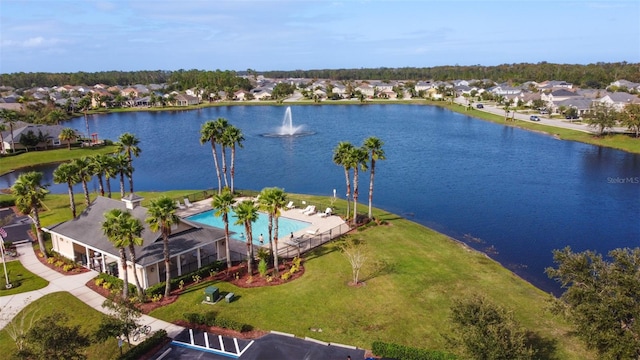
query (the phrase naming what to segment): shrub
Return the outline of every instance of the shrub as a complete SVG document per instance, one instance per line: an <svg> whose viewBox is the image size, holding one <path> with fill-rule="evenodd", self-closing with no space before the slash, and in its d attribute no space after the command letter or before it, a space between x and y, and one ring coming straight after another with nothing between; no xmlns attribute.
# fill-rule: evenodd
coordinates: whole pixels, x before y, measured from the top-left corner
<svg viewBox="0 0 640 360"><path fill-rule="evenodd" d="M46 260L48 264L52 264L56 262L56 259L54 257L50 257L46 259Z"/></svg>
<svg viewBox="0 0 640 360"><path fill-rule="evenodd" d="M397 344L378 341L374 341L372 345L372 351L375 355L383 357L394 358L405 360L454 360L458 358L455 355L436 350L420 349Z"/></svg>
<svg viewBox="0 0 640 360"><path fill-rule="evenodd" d="M254 328L251 325L245 324L229 319L221 317L217 317L216 312L211 311L204 314L196 313L184 313L183 316L186 321L192 324L199 325L213 326L223 328L230 329L235 331L242 332L250 331Z"/></svg>
<svg viewBox="0 0 640 360"><path fill-rule="evenodd" d="M102 278L97 278L95 281L95 285L97 286L101 286L104 282L104 279Z"/></svg>
<svg viewBox="0 0 640 360"><path fill-rule="evenodd" d="M154 302L158 302L162 300L163 296L162 294L153 294L151 297L151 301Z"/></svg>
<svg viewBox="0 0 640 360"><path fill-rule="evenodd" d="M68 272L74 269L75 267L76 266L69 264L67 264L63 266L63 271Z"/></svg>
<svg viewBox="0 0 640 360"><path fill-rule="evenodd" d="M61 267L66 264L62 261L60 260L56 260L58 261L55 261L54 266L59 267Z"/></svg>
<svg viewBox="0 0 640 360"><path fill-rule="evenodd" d="M281 279L284 281L286 281L290 278L291 274L288 272L286 272L281 275Z"/></svg>
<svg viewBox="0 0 640 360"><path fill-rule="evenodd" d="M258 270L261 277L265 277L265 276L267 273L268 267L267 262L263 259L261 258L258 265Z"/></svg>

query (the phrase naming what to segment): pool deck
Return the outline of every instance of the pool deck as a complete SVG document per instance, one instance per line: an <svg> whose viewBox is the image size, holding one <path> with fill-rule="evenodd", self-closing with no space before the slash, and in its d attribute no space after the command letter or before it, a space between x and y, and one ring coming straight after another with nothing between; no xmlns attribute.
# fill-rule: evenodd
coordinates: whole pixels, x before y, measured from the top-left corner
<svg viewBox="0 0 640 360"><path fill-rule="evenodd" d="M303 214L299 208L281 209L281 217L283 217L310 223L309 226L293 233L295 240L303 239L311 237L317 234L322 234L336 228L340 227L340 231L332 232L332 239L340 236L340 234L348 232L349 226L340 216L334 215L323 217L320 216L320 212L310 215ZM211 199L207 199L192 203L192 206L184 209L179 209L176 213L179 217L184 218L207 211L212 210ZM281 234L278 240L279 250L286 250L285 247L290 247L297 250L298 243L291 243L290 238L290 234ZM247 198L238 198L237 201L245 200Z"/></svg>

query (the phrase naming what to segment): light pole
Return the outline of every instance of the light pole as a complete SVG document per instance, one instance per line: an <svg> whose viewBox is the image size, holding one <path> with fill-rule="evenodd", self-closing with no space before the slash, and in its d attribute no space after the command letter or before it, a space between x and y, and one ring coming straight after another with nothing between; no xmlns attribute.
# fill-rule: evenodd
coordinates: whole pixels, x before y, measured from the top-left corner
<svg viewBox="0 0 640 360"><path fill-rule="evenodd" d="M0 249L4 270L6 283L5 281L5 287L9 290L12 286L9 281L5 258L5 253L4 240L7 235L6 230L5 232L4 228L0 227Z"/></svg>

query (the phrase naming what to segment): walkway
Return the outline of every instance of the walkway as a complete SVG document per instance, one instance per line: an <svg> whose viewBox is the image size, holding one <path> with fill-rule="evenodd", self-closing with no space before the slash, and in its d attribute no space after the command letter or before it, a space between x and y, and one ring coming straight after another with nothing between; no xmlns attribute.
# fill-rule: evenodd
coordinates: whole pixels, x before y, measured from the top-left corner
<svg viewBox="0 0 640 360"><path fill-rule="evenodd" d="M77 298L91 307L103 313L109 313L101 306L106 299L89 288L85 284L99 273L92 271L75 275L64 275L53 270L41 263L35 254L31 243L17 245L17 250L19 254L19 259L24 267L31 272L49 281L49 285L42 289L29 292L5 296L0 296L0 329L3 329L24 307L47 294L63 291L67 291ZM143 314L139 320L140 325L149 325L154 332L160 329L166 330L169 336L173 338L183 331L184 328Z"/></svg>

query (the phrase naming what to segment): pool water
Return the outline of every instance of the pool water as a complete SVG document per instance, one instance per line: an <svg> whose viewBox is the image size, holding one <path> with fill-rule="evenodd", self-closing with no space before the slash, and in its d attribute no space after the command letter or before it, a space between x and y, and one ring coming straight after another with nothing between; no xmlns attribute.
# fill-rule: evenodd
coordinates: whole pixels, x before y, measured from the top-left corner
<svg viewBox="0 0 640 360"><path fill-rule="evenodd" d="M268 215L264 213L259 212L257 221L252 224L253 240L253 245L263 245L268 244ZM279 217L278 224L278 229L279 237L282 238L293 232L294 233L305 228L309 227L312 223L305 222L283 217ZM224 229L224 223L221 217L216 217L213 210L205 212L187 217L187 220L222 229ZM229 232L236 232L230 237L236 240L245 241L245 229L243 224L238 225L234 224L237 220L235 214L232 210L229 214ZM263 234L264 244L259 243L260 234ZM275 221L274 226L275 229Z"/></svg>

